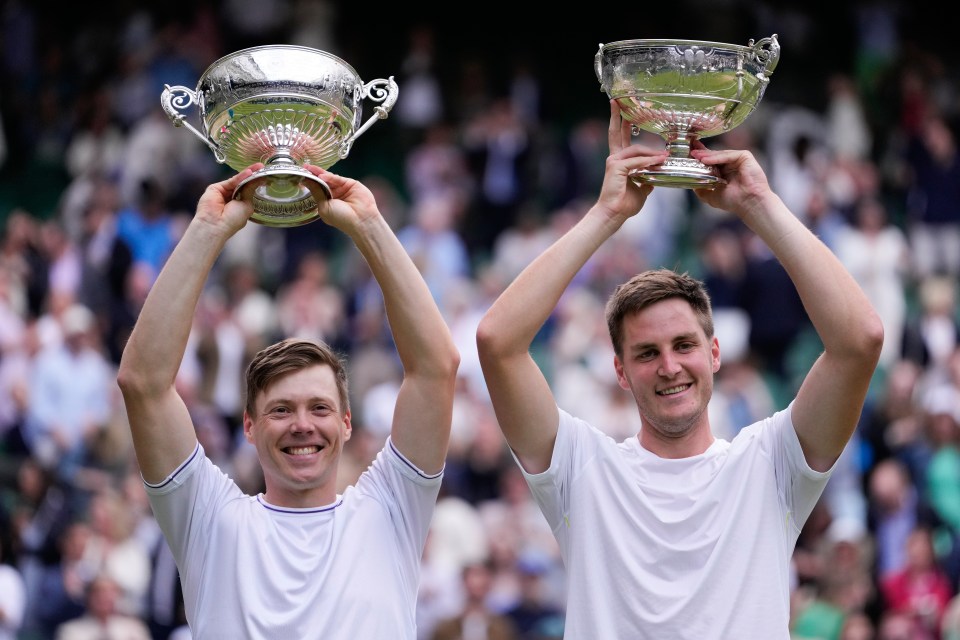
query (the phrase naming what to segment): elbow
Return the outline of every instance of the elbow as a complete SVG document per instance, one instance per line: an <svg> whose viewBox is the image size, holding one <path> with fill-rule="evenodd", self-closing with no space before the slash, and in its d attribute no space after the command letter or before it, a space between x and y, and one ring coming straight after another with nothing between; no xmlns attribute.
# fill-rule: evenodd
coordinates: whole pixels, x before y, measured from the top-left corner
<svg viewBox="0 0 960 640"><path fill-rule="evenodd" d="M878 315L874 313L866 331L865 336L868 346L867 348L876 360L879 360L880 355L885 339L885 330L881 320Z"/></svg>
<svg viewBox="0 0 960 640"><path fill-rule="evenodd" d="M459 350L452 336L447 332L444 342L444 348L439 351L436 363L436 367L440 377L450 380L455 380L458 374L462 358Z"/></svg>
<svg viewBox="0 0 960 640"><path fill-rule="evenodd" d="M457 376L461 362L461 355L459 351L455 346L451 345L451 347L448 351L447 356L444 361L445 363L442 367L442 374L445 379L455 380Z"/></svg>
<svg viewBox="0 0 960 640"><path fill-rule="evenodd" d="M476 334L476 343L478 351L478 355L481 361L496 358L498 354L503 355L504 349L502 342L503 331L499 330L489 316L485 316L479 323Z"/></svg>
<svg viewBox="0 0 960 640"><path fill-rule="evenodd" d="M428 365L405 370L403 378L411 380L417 379L426 384L429 389L439 392L448 393L452 396L455 392L457 384L460 361L459 350L453 349L447 352L447 357L433 361Z"/></svg>
<svg viewBox="0 0 960 640"><path fill-rule="evenodd" d="M152 375L154 368L143 366L137 363L135 357L128 351L124 352L117 370L117 384L124 397L145 396L158 393L174 385L175 380L161 381L156 375Z"/></svg>
<svg viewBox="0 0 960 640"><path fill-rule="evenodd" d="M524 332L518 334L515 327L507 324L494 321L488 315L479 323L476 333L477 356L481 367L487 375L494 375L494 371L512 367L524 358L529 357L532 338L527 337Z"/></svg>
<svg viewBox="0 0 960 640"><path fill-rule="evenodd" d="M461 354L451 340L447 347L433 356L429 361L420 362L419 367L416 363L408 369L408 373L427 377L438 383L455 382L458 374L461 361Z"/></svg>
<svg viewBox="0 0 960 640"><path fill-rule="evenodd" d="M138 386L136 373L134 367L131 365L129 352L125 350L122 355L117 370L117 383L119 387L124 394L130 392Z"/></svg>
<svg viewBox="0 0 960 640"><path fill-rule="evenodd" d="M859 368L875 368L879 361L884 342L884 329L881 319L871 308L851 318L849 315L842 324L843 329L821 334L826 353L830 354Z"/></svg>
<svg viewBox="0 0 960 640"><path fill-rule="evenodd" d="M857 351L864 360L868 360L876 364L879 360L885 337L885 331L881 320L877 314L871 311L861 324L861 329L859 334L858 347Z"/></svg>
<svg viewBox="0 0 960 640"><path fill-rule="evenodd" d="M124 396L140 394L143 394L147 386L143 376L138 373L136 368L129 361L129 359L125 353L117 370L117 384Z"/></svg>

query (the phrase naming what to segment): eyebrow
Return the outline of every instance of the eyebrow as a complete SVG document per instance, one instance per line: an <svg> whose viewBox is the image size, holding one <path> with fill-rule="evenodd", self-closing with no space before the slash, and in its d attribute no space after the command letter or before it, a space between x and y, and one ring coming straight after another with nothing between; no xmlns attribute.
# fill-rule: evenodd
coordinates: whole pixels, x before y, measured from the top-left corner
<svg viewBox="0 0 960 640"><path fill-rule="evenodd" d="M304 403L310 405L318 403L322 403L330 405L334 410L339 412L338 401L335 397L318 395L305 398L301 401L288 397L281 397L265 400L264 405L265 410L278 405L295 405L300 403Z"/></svg>
<svg viewBox="0 0 960 640"><path fill-rule="evenodd" d="M692 341L701 342L699 335L695 332L687 332L675 336L669 341L673 344L679 342ZM642 351L651 348L657 348L657 344L652 342L644 342L640 343L637 343L628 347L628 351L635 352Z"/></svg>

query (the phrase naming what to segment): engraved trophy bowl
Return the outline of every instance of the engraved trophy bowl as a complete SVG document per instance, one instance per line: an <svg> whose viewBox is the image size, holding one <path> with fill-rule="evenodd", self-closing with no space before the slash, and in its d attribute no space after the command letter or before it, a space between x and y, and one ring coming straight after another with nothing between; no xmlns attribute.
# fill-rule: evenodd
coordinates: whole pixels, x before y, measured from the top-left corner
<svg viewBox="0 0 960 640"><path fill-rule="evenodd" d="M755 42L751 39L746 46L691 40L648 39L619 41L600 45L595 57L595 72L603 91L619 105L623 117L632 124L635 136L641 130L656 134L665 140L670 156L660 165L631 173L631 177L636 183L691 189L712 188L725 182L712 167L708 167L690 156L691 145L694 141L726 132L741 124L760 102L780 55L780 47L775 34Z"/></svg>
<svg viewBox="0 0 960 640"><path fill-rule="evenodd" d="M393 76L364 83L349 64L328 52L296 45L268 45L248 48L226 55L207 67L195 88L165 85L160 104L175 126L187 128L211 148L217 161L239 171L259 161L265 166L240 184L233 197L251 202L254 210L250 220L267 226L288 227L305 224L318 218L318 193L330 198L330 187L302 166L307 163L326 168L347 157L353 142L378 119L386 119L399 94ZM190 124L182 112L195 104L201 125L199 130ZM376 104L374 114L362 123L362 102L367 99Z"/></svg>

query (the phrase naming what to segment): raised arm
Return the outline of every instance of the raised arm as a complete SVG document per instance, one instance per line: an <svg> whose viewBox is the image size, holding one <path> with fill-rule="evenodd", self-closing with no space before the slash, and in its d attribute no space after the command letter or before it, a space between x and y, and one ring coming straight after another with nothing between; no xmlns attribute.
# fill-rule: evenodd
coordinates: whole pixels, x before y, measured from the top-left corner
<svg viewBox="0 0 960 640"><path fill-rule="evenodd" d="M701 190L696 193L708 205L734 213L765 242L786 270L795 285L806 311L824 346L824 351L808 373L797 395L792 413L793 422L808 463L813 468L824 472L836 461L856 427L883 342L883 329L880 319L860 287L832 252L803 224L791 213L783 202L770 188L766 177L753 155L745 151L711 151L696 149L692 154L706 164L718 166L728 184L711 191Z"/></svg>
<svg viewBox="0 0 960 640"><path fill-rule="evenodd" d="M132 432L134 448L143 478L150 483L159 483L190 455L197 441L193 424L185 404L176 391L175 383L190 333L196 307L209 273L228 239L245 225L252 211L249 204L231 199L234 187L253 172L254 166L225 181L208 186L199 201L196 213L151 289L124 350L118 372L118 383L122 393Z"/></svg>
<svg viewBox="0 0 960 640"><path fill-rule="evenodd" d="M324 180L331 189L332 197L321 208L321 219L349 235L368 264L383 293L387 317L403 368L403 378L395 408L391 433L392 442L403 455L424 472L435 473L442 469L446 457L451 426L453 398L460 357L448 328L421 274L379 211L373 195L362 183L307 165L308 169Z"/></svg>
<svg viewBox="0 0 960 640"><path fill-rule="evenodd" d="M533 339L554 309L571 280L600 246L620 228L625 221L641 209L652 187L639 187L627 177L631 171L660 163L665 157L665 151L653 151L631 144L630 124L621 119L619 108L612 102L608 139L611 153L607 160L604 181L598 201L575 226L524 269L491 306L478 326L477 342L481 366L499 424L507 441L526 470L532 473L542 472L549 467L559 421L557 405L547 381L529 353Z"/></svg>

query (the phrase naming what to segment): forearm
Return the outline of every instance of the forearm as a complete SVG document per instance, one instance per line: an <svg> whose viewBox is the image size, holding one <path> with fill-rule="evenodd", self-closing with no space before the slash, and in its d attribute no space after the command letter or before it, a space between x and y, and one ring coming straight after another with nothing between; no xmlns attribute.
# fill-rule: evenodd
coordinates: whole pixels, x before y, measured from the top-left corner
<svg viewBox="0 0 960 640"><path fill-rule="evenodd" d="M457 359L456 350L449 330L421 274L385 220L378 215L363 222L362 227L349 233L369 266L383 293L385 308L400 360L407 375L422 375L442 378L451 376L451 361Z"/></svg>
<svg viewBox="0 0 960 640"><path fill-rule="evenodd" d="M480 361L499 425L508 443L528 472L540 473L549 467L558 425L557 405L548 382L529 353L532 341L555 308L564 292L574 277L603 243L620 228L623 219L609 216L600 207L594 207L570 230L522 271L485 314L477 329L477 344Z"/></svg>
<svg viewBox="0 0 960 640"><path fill-rule="evenodd" d="M124 350L121 365L121 379L136 379L141 386L158 389L173 387L192 327L194 314L208 274L224 245L225 239L211 233L205 225L193 221L169 258L151 289Z"/></svg>
<svg viewBox="0 0 960 640"><path fill-rule="evenodd" d="M532 262L497 299L485 315L478 337L484 344L484 351L498 353L505 357L526 353L537 334L554 310L569 284L604 242L612 236L623 224L623 219L612 218L600 212L599 207L594 207L567 233Z"/></svg>
<svg viewBox="0 0 960 640"><path fill-rule="evenodd" d="M877 315L858 283L829 248L793 215L778 196L771 192L751 205L751 211L742 217L745 223L764 241L787 272L795 286L807 313L827 352L839 354L849 352L860 353L871 350L876 337Z"/></svg>
<svg viewBox="0 0 960 640"><path fill-rule="evenodd" d="M824 352L812 365L797 393L792 411L793 424L808 464L817 471L829 470L843 450L856 426L883 342L883 329L878 316L855 280L831 251L789 211L780 198L768 190L761 190L759 196L749 199L744 209L738 212L742 220L766 243L790 276L808 315L824 346Z"/></svg>
<svg viewBox="0 0 960 640"><path fill-rule="evenodd" d="M350 233L382 290L387 318L403 368L403 379L395 405L391 436L393 444L415 466L427 473L437 473L442 469L447 453L459 355L449 330L424 280L408 254L382 217L377 215L365 220Z"/></svg>

